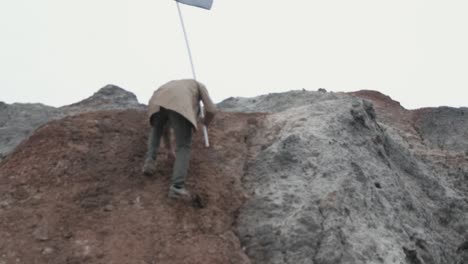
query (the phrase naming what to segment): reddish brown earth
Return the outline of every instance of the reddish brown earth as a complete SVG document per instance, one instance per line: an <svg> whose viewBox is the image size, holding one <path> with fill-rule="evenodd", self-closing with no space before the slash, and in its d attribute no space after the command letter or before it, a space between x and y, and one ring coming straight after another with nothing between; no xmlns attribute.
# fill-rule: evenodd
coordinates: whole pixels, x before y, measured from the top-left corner
<svg viewBox="0 0 468 264"><path fill-rule="evenodd" d="M414 154L420 158L432 160L436 164L444 168L453 168L449 170L461 171L466 165L468 154L468 150L460 151L467 142L468 134L464 125L467 119L453 108L448 116L436 115L445 109L442 108L422 108L414 110L408 110L402 107L399 102L377 91L365 90L349 93L372 102L377 113L377 117L378 121L396 129L400 130L399 134L407 141ZM432 134L439 134L440 139L430 139ZM430 128L425 130L424 125L428 123L433 125ZM459 185L465 185L466 180L461 179ZM456 143L446 144L449 140L454 140ZM440 141L443 143L435 144L433 141ZM457 150L457 141L461 145ZM457 117L458 116L459 125L457 128Z"/></svg>
<svg viewBox="0 0 468 264"><path fill-rule="evenodd" d="M348 93L350 94L371 101L376 111L378 121L396 129L400 130L400 134L404 136L411 144L411 146L422 152L427 152L427 148L422 148L420 145L423 140L422 136L418 130L418 124L420 120L421 113L428 111L432 111L432 109L428 109L408 110L402 107L400 103L392 99L392 98L377 91L365 90Z"/></svg>
<svg viewBox="0 0 468 264"><path fill-rule="evenodd" d="M377 91L365 90L354 92L349 93L349 94L363 98L372 102L377 113L378 120L384 123L388 123L393 126L408 132L415 133L413 125L412 116L412 111L403 108L399 102L392 99L392 98Z"/></svg>
<svg viewBox="0 0 468 264"><path fill-rule="evenodd" d="M147 133L149 128L143 112L135 110L88 113L51 122L40 128L0 164L0 255L6 263L58 263L62 264L91 263L201 263L250 263L243 251L233 229L236 213L246 197L241 185L244 164L247 158L249 129L254 129L259 114L220 113L210 128L212 147L208 149L203 146L201 133L196 133L187 187L200 196L204 208L199 208L190 204L171 200L167 198L172 162L163 155L158 155L159 165L157 174L152 178L142 176L141 168L146 148Z"/></svg>

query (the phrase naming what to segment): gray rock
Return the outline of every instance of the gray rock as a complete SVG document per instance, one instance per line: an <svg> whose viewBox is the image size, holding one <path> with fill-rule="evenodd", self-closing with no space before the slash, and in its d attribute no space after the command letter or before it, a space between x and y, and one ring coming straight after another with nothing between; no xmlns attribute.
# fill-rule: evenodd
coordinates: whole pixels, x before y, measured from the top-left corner
<svg viewBox="0 0 468 264"><path fill-rule="evenodd" d="M456 263L457 264L461 264L468 263L468 240L466 240L459 246L457 250L458 256Z"/></svg>
<svg viewBox="0 0 468 264"><path fill-rule="evenodd" d="M104 206L103 210L106 212L110 212L114 210L114 206L110 205L105 205L107 206Z"/></svg>
<svg viewBox="0 0 468 264"><path fill-rule="evenodd" d="M54 253L54 249L50 247L47 247L43 249L42 252L43 255L49 255L53 253Z"/></svg>
<svg viewBox="0 0 468 264"><path fill-rule="evenodd" d="M415 126L421 136L424 140L424 143L429 144L434 148L439 148L443 150L468 151L468 108L459 108L441 107L434 109L422 109L417 111L416 122Z"/></svg>
<svg viewBox="0 0 468 264"><path fill-rule="evenodd" d="M265 111L273 113L267 117L263 124L249 140L253 159L249 161L244 180L251 197L240 211L237 228L241 241L253 263L411 263L455 263L461 256L457 249L468 234L468 204L466 184L461 182L468 167L466 159L458 161L455 165L462 170L456 174L451 174L454 165L439 161L433 154L433 145L420 143L425 149L411 150L408 137L414 137L390 126L388 122L384 125L377 122L379 114L370 102L344 94L330 94L294 91L289 93L265 96L249 99L240 98L227 100L220 106L231 111ZM453 132L458 140L465 143L462 131ZM463 152L451 153L464 156L464 148ZM448 139L441 144L452 144ZM459 121L466 125L467 118Z"/></svg>
<svg viewBox="0 0 468 264"><path fill-rule="evenodd" d="M36 128L54 118L60 114L55 108L43 105L44 104L21 104L17 103L9 105L1 102L0 107L0 156L4 157L24 139L30 135Z"/></svg>
<svg viewBox="0 0 468 264"><path fill-rule="evenodd" d="M33 235L36 240L41 241L45 241L49 240L48 228L46 224L42 224L34 230Z"/></svg>

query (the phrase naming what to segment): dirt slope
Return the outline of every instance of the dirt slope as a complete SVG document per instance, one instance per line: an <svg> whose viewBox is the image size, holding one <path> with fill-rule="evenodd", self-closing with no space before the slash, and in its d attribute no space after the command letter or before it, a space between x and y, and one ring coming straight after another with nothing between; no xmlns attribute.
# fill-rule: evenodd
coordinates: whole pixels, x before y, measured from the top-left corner
<svg viewBox="0 0 468 264"><path fill-rule="evenodd" d="M157 175L150 179L141 175L141 167L145 152L148 127L144 112L133 110L88 113L51 122L40 128L0 164L0 259L0 263L70 263L136 263L249 263L233 230L236 213L245 198L240 182L247 153L246 136L255 125L255 114L220 114L210 129L212 147L209 151L203 147L201 133L196 134L190 171L188 178L188 188L200 195L204 208L196 208L191 205L172 201L167 198L172 161L161 155Z"/></svg>

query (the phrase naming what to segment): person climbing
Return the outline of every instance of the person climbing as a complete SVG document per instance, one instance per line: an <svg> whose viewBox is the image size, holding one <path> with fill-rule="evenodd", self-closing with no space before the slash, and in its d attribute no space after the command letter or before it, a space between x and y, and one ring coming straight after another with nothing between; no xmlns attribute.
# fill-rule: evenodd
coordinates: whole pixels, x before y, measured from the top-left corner
<svg viewBox="0 0 468 264"><path fill-rule="evenodd" d="M168 136L168 128L171 127L175 135L176 143L175 160L168 197L178 199L191 199L191 194L185 189L185 181L189 165L193 130L197 131L197 117L201 111L200 106L200 100L203 102L206 115L201 121L204 125L208 126L213 119L217 111L215 104L212 101L205 86L201 83L192 79L186 79L171 81L163 85L156 90L149 101L148 108L148 113L149 121L151 126L148 141L148 147L143 168L143 173L148 176L152 176L156 170L156 158L161 138L164 133L166 149L169 148L169 153L173 153L170 146Z"/></svg>

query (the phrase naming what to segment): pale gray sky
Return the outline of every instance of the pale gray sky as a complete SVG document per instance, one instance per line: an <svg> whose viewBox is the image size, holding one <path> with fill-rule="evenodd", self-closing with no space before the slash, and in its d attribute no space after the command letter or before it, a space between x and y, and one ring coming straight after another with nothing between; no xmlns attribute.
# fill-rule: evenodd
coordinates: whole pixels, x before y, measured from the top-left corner
<svg viewBox="0 0 468 264"><path fill-rule="evenodd" d="M444 105L455 106L468 106L468 1L464 0L287 0L215 0L211 11L182 5L182 9L190 38L198 79L206 84L215 102L231 96L250 96L304 88L310 90L325 88L330 91L378 90L401 102L407 108ZM192 77L175 3L171 0L79 0L0 0L0 102L38 102L58 106L76 102L87 97L108 83L116 84L136 94L141 102L146 103L155 88L172 79Z"/></svg>

